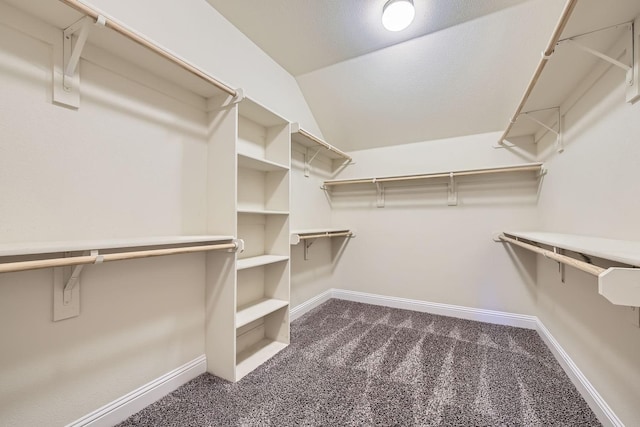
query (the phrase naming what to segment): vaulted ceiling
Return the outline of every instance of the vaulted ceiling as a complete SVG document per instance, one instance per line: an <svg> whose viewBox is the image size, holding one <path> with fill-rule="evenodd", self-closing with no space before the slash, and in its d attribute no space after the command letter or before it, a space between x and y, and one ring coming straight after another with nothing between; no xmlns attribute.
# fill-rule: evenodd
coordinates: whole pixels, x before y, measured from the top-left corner
<svg viewBox="0 0 640 427"><path fill-rule="evenodd" d="M208 0L210 4L296 78L326 140L344 150L352 150L503 130L518 103L563 8L565 0L414 0L417 18L408 29L397 33L388 32L382 27L380 17L385 0L268 0Z"/></svg>

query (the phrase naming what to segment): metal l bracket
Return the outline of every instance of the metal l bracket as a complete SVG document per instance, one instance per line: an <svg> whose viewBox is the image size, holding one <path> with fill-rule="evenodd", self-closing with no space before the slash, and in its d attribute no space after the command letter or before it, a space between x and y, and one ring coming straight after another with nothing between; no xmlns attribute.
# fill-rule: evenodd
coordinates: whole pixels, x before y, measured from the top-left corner
<svg viewBox="0 0 640 427"><path fill-rule="evenodd" d="M310 174L311 164L316 157L320 152L323 149L318 149L309 159L309 150L308 148L305 152L304 159L304 176L309 178Z"/></svg>
<svg viewBox="0 0 640 427"><path fill-rule="evenodd" d="M91 28L94 23L92 19L87 16L77 21L62 31L63 42L62 45L62 61L54 65L54 82L53 99L55 103L74 108L78 108L80 96L79 91L80 78L77 65L78 65L82 52L88 38ZM100 14L94 24L104 26L106 22L106 18ZM77 32L77 38L74 44L74 36Z"/></svg>
<svg viewBox="0 0 640 427"><path fill-rule="evenodd" d="M520 113L525 117L534 122L548 131L556 135L556 149L558 153L562 153L564 149L562 137L562 117L560 111L560 107L554 107ZM532 115L532 113L543 111L547 111L550 110L556 110L557 116L557 129L552 128ZM536 143L538 141L533 141Z"/></svg>
<svg viewBox="0 0 640 427"><path fill-rule="evenodd" d="M457 188L453 172L450 172L449 175L448 194L448 198L447 202L448 206L456 206L458 203L458 197Z"/></svg>
<svg viewBox="0 0 640 427"><path fill-rule="evenodd" d="M640 17L636 17L633 21L604 28L580 35L558 41L558 44L565 43L597 57L625 71L627 88L626 101L630 103L634 103L640 99L640 28ZM627 49L630 52L631 66L597 50L577 42L576 38L586 35L607 30L619 28L626 25L629 29L630 38Z"/></svg>

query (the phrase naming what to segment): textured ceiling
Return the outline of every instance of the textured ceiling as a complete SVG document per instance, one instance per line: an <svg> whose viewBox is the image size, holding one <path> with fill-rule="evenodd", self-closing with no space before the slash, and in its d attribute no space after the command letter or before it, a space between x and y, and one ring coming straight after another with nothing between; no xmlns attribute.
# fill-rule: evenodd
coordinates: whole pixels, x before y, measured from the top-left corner
<svg viewBox="0 0 640 427"><path fill-rule="evenodd" d="M408 29L396 33L385 30L381 22L381 12L386 0L207 0L219 12L290 73L295 76L340 62L477 18L520 3L526 0L415 0L416 17Z"/></svg>
<svg viewBox="0 0 640 427"><path fill-rule="evenodd" d="M565 0L415 0L418 18L405 32L391 33L382 28L379 15L386 0L269 0L207 0L222 14L280 64L294 74L325 139L330 143L346 151L503 130L520 99L565 4Z"/></svg>

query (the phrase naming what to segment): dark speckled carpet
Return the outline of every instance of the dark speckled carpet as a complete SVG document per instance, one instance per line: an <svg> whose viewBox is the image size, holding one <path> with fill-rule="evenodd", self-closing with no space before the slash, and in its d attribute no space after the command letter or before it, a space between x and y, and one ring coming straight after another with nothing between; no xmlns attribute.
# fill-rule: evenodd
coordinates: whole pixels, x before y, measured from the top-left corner
<svg viewBox="0 0 640 427"><path fill-rule="evenodd" d="M208 374L202 375L123 422L121 426L481 426L595 426L600 424L535 331L332 299L291 324L292 344L235 385Z"/></svg>

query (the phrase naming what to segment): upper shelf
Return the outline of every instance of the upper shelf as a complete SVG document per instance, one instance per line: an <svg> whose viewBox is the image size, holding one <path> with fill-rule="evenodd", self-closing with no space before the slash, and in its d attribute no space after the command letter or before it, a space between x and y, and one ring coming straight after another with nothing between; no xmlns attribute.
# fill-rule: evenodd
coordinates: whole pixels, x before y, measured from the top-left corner
<svg viewBox="0 0 640 427"><path fill-rule="evenodd" d="M530 231L526 232L509 232L504 234L562 249L595 257L640 267L640 242L636 241L616 240L578 235L554 233Z"/></svg>
<svg viewBox="0 0 640 427"><path fill-rule="evenodd" d="M577 101L614 63L618 62L621 83L628 87L627 100L634 103L640 93L638 86L638 58L640 54L636 53L635 65L631 54L633 41L636 40L635 48L638 52L639 25L635 25L635 36L631 23L640 13L640 3L636 0L619 0L613 8L609 3L596 0L568 0L563 11L529 83L506 129L500 138L499 143L504 144L508 141L514 143L520 138L527 137L535 142L548 132L556 133L559 152L562 151L562 117ZM631 71L625 71L626 67L630 67Z"/></svg>
<svg viewBox="0 0 640 427"><path fill-rule="evenodd" d="M319 148L321 149L320 153L331 159L342 159L349 163L353 159L347 154L329 144L317 137L302 129L298 123L292 123L291 128L291 136L292 142L295 142L307 148Z"/></svg>
<svg viewBox="0 0 640 427"><path fill-rule="evenodd" d="M83 17L88 17L95 23L99 17L104 17L104 25L90 25L87 43L98 47L155 75L177 84L197 94L207 98L223 95L237 96L239 92L167 49L161 46L111 17L77 0L64 0L54 1L34 0L26 2L14 0L9 0L7 3L57 28L65 29L70 27Z"/></svg>
<svg viewBox="0 0 640 427"><path fill-rule="evenodd" d="M525 164L501 167L461 170L445 172L411 175L391 176L381 177L338 180L330 180L324 182L325 187L356 184L378 184L392 182L412 181L439 178L451 178L465 176L505 173L522 172L532 172L543 173L543 163L531 163Z"/></svg>

